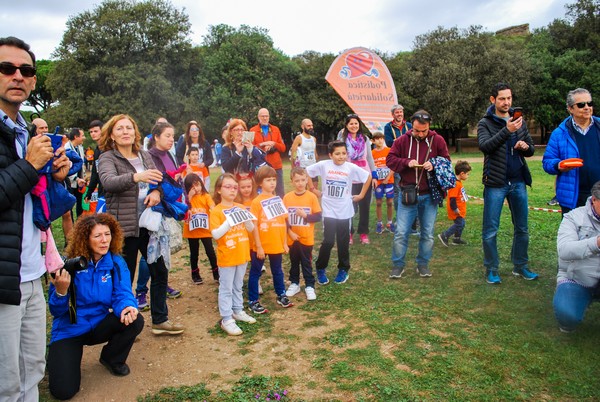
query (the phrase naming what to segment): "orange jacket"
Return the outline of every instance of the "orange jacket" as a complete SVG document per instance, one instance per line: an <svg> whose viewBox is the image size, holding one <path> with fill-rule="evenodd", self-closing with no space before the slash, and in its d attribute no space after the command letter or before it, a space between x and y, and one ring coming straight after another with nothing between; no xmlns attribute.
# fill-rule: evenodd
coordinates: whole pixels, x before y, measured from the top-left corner
<svg viewBox="0 0 600 402"><path fill-rule="evenodd" d="M276 152L267 153L265 161L275 169L282 169L282 160L279 152L286 152L286 147L283 141L279 128L269 123L269 131L266 137L263 133L259 123L251 128L249 130L255 133L253 145L257 146L261 143L267 141L274 141ZM262 147L258 147L266 152L268 152Z"/></svg>

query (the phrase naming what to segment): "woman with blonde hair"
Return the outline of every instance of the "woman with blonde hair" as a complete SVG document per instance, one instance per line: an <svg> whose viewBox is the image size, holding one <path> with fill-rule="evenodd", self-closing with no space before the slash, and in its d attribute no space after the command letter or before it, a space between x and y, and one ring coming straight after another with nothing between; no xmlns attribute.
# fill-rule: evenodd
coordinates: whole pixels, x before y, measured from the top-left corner
<svg viewBox="0 0 600 402"><path fill-rule="evenodd" d="M105 193L107 211L117 218L124 232L124 243L123 254L130 272L130 279L133 284L139 250L146 259L149 240L149 233L147 229L139 226L139 218L144 210L158 204L161 200L161 193L159 184L162 180L162 173L157 169L150 155L141 149L141 136L135 121L129 115L121 114L112 117L103 127L99 145L103 152L99 159L98 171ZM163 259L159 258L156 262L149 264L151 283L150 289L151 293L150 303L152 319L152 332L157 335L164 334L177 335L184 331L183 326L169 321L166 299L168 272Z"/></svg>

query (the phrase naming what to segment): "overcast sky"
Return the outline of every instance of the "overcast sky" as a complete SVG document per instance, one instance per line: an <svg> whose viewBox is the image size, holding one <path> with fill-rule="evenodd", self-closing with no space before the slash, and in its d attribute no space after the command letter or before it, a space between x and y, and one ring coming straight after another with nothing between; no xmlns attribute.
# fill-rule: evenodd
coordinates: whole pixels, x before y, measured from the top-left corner
<svg viewBox="0 0 600 402"><path fill-rule="evenodd" d="M509 26L530 23L530 29L546 26L555 19L565 17L565 4L571 4L575 1L551 0L455 0L451 1L433 0L365 0L309 0L297 1L275 0L171 0L178 9L185 8L192 25L192 43L200 45L210 25L226 24L238 28L241 24L268 29L275 46L290 57L308 50L337 54L348 48L360 46L392 53L411 50L415 36L429 32L439 26L465 28L471 25L482 25L486 31L495 31ZM96 0L4 0L0 13L0 36L17 36L28 42L39 59L48 58L61 41L68 18L87 10L92 10L102 1Z"/></svg>

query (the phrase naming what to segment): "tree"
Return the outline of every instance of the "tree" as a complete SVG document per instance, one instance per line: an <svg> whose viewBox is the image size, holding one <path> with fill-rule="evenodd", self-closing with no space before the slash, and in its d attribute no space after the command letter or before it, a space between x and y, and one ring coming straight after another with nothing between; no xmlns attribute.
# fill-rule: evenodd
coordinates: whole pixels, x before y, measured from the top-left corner
<svg viewBox="0 0 600 402"><path fill-rule="evenodd" d="M162 115L175 122L180 121L185 111L192 80L197 72L197 67L193 60L194 52L189 41L190 27L188 16L164 0L150 0L139 2L123 0L109 0L94 9L70 18L60 45L53 54L58 60L54 69L49 75L47 85L60 104L49 111L48 118L59 122L65 126L82 126L97 118L104 119L118 113L126 113L133 116L144 130L149 130L157 116Z"/></svg>
<svg viewBox="0 0 600 402"><path fill-rule="evenodd" d="M197 111L204 119L203 124L208 132L217 133L230 117L242 118L250 126L256 123L258 108L266 107L270 111L272 124L279 126L284 137L292 130L293 121L290 111L299 100L298 95L294 89L294 84L298 78L298 68L281 52L273 48L273 42L267 30L243 25L238 29L225 25L209 26L209 33L204 39L200 60L201 74L197 75L193 91L193 101Z"/></svg>
<svg viewBox="0 0 600 402"><path fill-rule="evenodd" d="M46 84L46 81L48 76L54 67L55 62L51 60L42 60L44 59L36 61L36 78L37 78L35 90L31 92L28 102L32 107L34 107L37 113L41 113L50 107L54 100L51 93Z"/></svg>

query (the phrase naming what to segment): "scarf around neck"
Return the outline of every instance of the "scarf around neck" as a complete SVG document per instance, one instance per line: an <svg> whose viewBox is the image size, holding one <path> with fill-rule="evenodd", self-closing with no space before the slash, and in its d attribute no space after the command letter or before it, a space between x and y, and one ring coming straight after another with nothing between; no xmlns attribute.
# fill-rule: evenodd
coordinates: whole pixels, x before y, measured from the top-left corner
<svg viewBox="0 0 600 402"><path fill-rule="evenodd" d="M356 134L356 139L352 138L351 134L348 134L346 141L347 148L348 152L348 156L352 162L353 161L363 160L365 156L366 146L365 139L363 135L359 133Z"/></svg>

